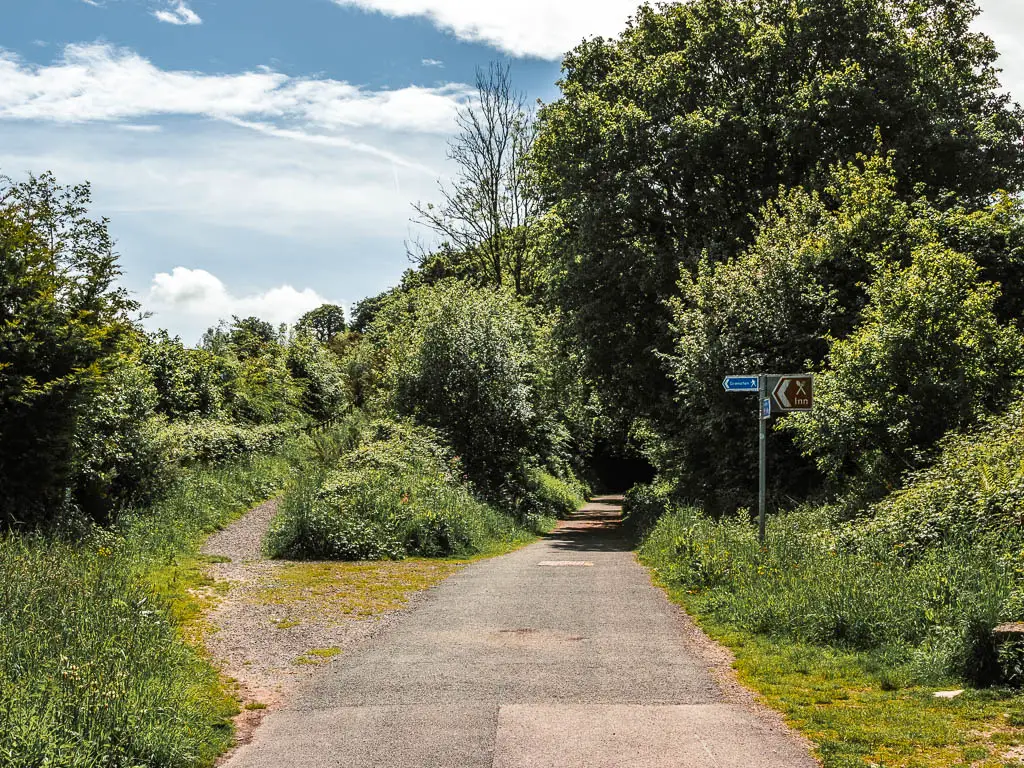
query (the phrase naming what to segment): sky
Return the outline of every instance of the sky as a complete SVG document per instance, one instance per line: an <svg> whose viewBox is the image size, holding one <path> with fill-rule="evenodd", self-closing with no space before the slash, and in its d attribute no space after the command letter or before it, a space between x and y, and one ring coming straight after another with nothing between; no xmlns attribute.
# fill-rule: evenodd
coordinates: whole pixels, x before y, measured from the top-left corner
<svg viewBox="0 0 1024 768"><path fill-rule="evenodd" d="M409 264L404 243L418 234L410 222L412 202L436 199L437 184L453 171L445 153L457 110L470 97L476 68L497 60L510 64L515 85L531 99L555 100L561 55L586 37L617 35L636 6L636 0L141 0L0 0L0 172L18 180L30 172L54 171L61 183L92 182L94 214L109 217L120 255L124 282L149 314L148 327L165 327L191 344L218 319L255 314L273 322L289 322L325 301L346 306L395 284ZM979 0L983 11L976 26L991 36L1002 53L1003 85L1024 100L1024 5L1018 0Z"/></svg>

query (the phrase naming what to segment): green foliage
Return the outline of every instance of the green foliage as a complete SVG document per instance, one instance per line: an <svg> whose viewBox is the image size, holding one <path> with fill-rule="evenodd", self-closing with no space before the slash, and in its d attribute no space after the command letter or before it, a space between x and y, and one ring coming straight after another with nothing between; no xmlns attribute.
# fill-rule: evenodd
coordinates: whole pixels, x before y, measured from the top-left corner
<svg viewBox="0 0 1024 768"><path fill-rule="evenodd" d="M646 536L663 516L667 514L674 506L672 498L672 485L663 482L648 484L642 484L634 486L626 493L623 508L624 521L633 534L639 537Z"/></svg>
<svg viewBox="0 0 1024 768"><path fill-rule="evenodd" d="M531 512L542 517L565 517L579 510L586 502L589 489L574 477L563 479L539 469L532 469L527 472L527 492L523 503L529 507Z"/></svg>
<svg viewBox="0 0 1024 768"><path fill-rule="evenodd" d="M877 487L891 488L905 469L921 466L933 445L949 430L971 426L981 415L1004 402L1021 370L1022 339L1016 328L998 323L995 313L998 288L979 280L979 268L971 258L936 244L914 249L909 266L882 264L867 291L869 300L861 326L847 338L831 342L828 368L816 378L815 411L789 419L786 426L794 431L799 445L816 459L819 466L840 488L852 479Z"/></svg>
<svg viewBox="0 0 1024 768"><path fill-rule="evenodd" d="M155 438L161 444L163 457L168 461L179 466L214 465L243 458L248 455L270 452L283 443L286 438L297 431L297 425L291 424L237 425L218 419L194 420L162 423Z"/></svg>
<svg viewBox="0 0 1024 768"><path fill-rule="evenodd" d="M692 592L698 611L744 631L848 649L875 650L923 681L951 675L986 685L1010 672L999 667L991 629L1008 615L1016 575L1003 554L1021 546L1020 536L1009 532L998 538L975 541L955 540L931 549L913 562L907 563L898 551L859 553L840 547L831 518L820 510L808 509L772 516L766 546L758 545L756 526L741 516L714 521L694 509L675 509L662 516L641 548L641 556L667 584Z"/></svg>
<svg viewBox="0 0 1024 768"><path fill-rule="evenodd" d="M529 311L510 294L486 288L471 288L459 283L447 282L413 291L384 307L370 330L375 343L387 351L387 383L399 413L415 417L420 423L439 429L456 452L472 482L487 496L499 494L510 478L518 476L535 443L539 425L534 383L537 375L536 324Z"/></svg>
<svg viewBox="0 0 1024 768"><path fill-rule="evenodd" d="M1017 528L1024 519L1024 400L1019 398L1005 413L988 418L983 426L969 433L951 435L941 443L941 452L932 466L908 474L902 488L866 509L862 519L844 529L844 543L860 550L900 550L906 558L916 558L929 549L950 540L978 538ZM1023 602L1018 613L1024 617Z"/></svg>
<svg viewBox="0 0 1024 768"><path fill-rule="evenodd" d="M668 417L675 408L657 353L672 349L666 300L675 295L680 268L693 272L703 257L714 263L731 257L753 240L753 216L782 189L820 190L829 183L829 168L852 161L859 153L892 150L901 198L952 191L963 205L977 207L999 188L1014 190L1019 186L1021 112L999 88L992 41L970 29L978 8L973 0L798 0L699 0L641 8L620 38L586 40L564 58L560 98L540 110L540 132L533 154L537 186L552 220L555 293L579 345L587 351L588 374L601 383L603 397L632 416Z"/></svg>
<svg viewBox="0 0 1024 768"><path fill-rule="evenodd" d="M113 357L108 372L90 400L89 407L79 416L74 435L74 470L72 485L76 506L92 520L105 521L118 509L127 505L145 504L165 490L173 480L176 468L170 459L168 447L162 431L162 421L154 413L159 397L149 370L141 364L133 352Z"/></svg>
<svg viewBox="0 0 1024 768"><path fill-rule="evenodd" d="M158 394L158 400L155 406L156 411L172 419L186 418L195 416L210 417L219 412L223 399L223 386L230 369L226 362L208 350L186 348L178 337L172 339L165 331L159 331L141 346L139 354L142 362L149 370Z"/></svg>
<svg viewBox="0 0 1024 768"><path fill-rule="evenodd" d="M96 529L72 543L53 538L0 535L0 703L0 765L27 766L193 768L211 765L232 740L231 716L236 712L233 700L224 692L218 674L198 651L184 642L166 604L146 585L155 566L166 569L194 555L203 536L279 488L289 474L289 462L282 457L263 457L218 469L195 470L179 481L173 492L154 506L127 511L113 528Z"/></svg>
<svg viewBox="0 0 1024 768"><path fill-rule="evenodd" d="M296 330L301 334L308 334L321 344L327 344L336 336L346 330L345 313L342 307L330 304L325 304L304 314L296 324Z"/></svg>
<svg viewBox="0 0 1024 768"><path fill-rule="evenodd" d="M322 343L300 335L287 348L287 366L292 378L302 386L301 405L303 412L315 422L322 423L334 418L347 406L349 390L345 369L334 353Z"/></svg>
<svg viewBox="0 0 1024 768"><path fill-rule="evenodd" d="M119 558L57 543L31 543L8 538L0 541L0 602L8 607L0 624L0 757L2 764L22 766L179 766L212 765L213 758L231 742L231 702L220 694L217 674L190 647L181 643L166 613L137 580L130 566Z"/></svg>
<svg viewBox="0 0 1024 768"><path fill-rule="evenodd" d="M756 421L753 402L721 390L723 376L745 372L819 371L816 414L772 435L772 460L789 471L772 474L772 493L800 497L818 490L821 475L799 453L813 453L834 490L854 483L869 491L890 485L908 465L916 465L946 429L965 426L1003 399L1013 378L1019 334L1007 325L997 288L981 279L986 273L1014 278L1017 258L1009 234L1018 216L1003 200L975 212L939 210L926 200L900 201L892 157L875 156L833 171L832 183L820 194L794 189L764 208L755 242L738 257L717 263L703 261L693 277L685 272L680 281L681 296L671 302L676 352L666 360L680 406L670 417L643 425L646 448L665 478L673 481L684 496L702 499L709 510L730 510L752 502L748 467L756 461L756 443L749 438ZM985 242L977 260L951 248ZM1005 286L1011 295L1021 294L1021 283ZM837 377L847 382L836 391Z"/></svg>
<svg viewBox="0 0 1024 768"><path fill-rule="evenodd" d="M230 362L230 375L226 384L224 409L232 420L254 424L278 423L298 420L302 401L303 389L289 371L287 350L275 342L242 349L242 356Z"/></svg>
<svg viewBox="0 0 1024 768"><path fill-rule="evenodd" d="M114 287L119 271L106 221L88 218L87 209L90 199L89 186L61 187L49 174L16 184L5 180L0 185L0 351L0 519L5 525L47 523L63 508L65 493L74 464L75 424L103 375L108 358L128 328L126 314L136 307L123 289Z"/></svg>
<svg viewBox="0 0 1024 768"><path fill-rule="evenodd" d="M326 463L319 472L306 472L287 490L266 542L271 556L288 558L362 560L387 558L398 559L413 555L432 557L474 554L527 535L508 516L475 499L463 483L458 460L451 456L430 429L386 421L376 421L362 427L358 439L353 439L351 420L337 432L325 431L319 452ZM358 441L355 448L344 450Z"/></svg>

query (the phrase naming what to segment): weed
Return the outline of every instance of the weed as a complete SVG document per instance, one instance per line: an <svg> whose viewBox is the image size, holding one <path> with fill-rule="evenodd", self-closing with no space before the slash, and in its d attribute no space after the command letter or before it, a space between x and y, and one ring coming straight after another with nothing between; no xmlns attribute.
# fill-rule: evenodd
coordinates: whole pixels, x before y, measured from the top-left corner
<svg viewBox="0 0 1024 768"><path fill-rule="evenodd" d="M474 497L459 476L459 460L448 456L432 431L402 423L380 421L371 423L358 447L338 458L333 448L320 450L325 460L337 460L335 468L301 476L287 489L267 540L267 548L271 556L294 559L378 560L420 556L435 557L464 556L483 552L501 543L522 541L532 535L507 516ZM320 438L331 445L347 445L346 441Z"/></svg>
<svg viewBox="0 0 1024 768"><path fill-rule="evenodd" d="M290 472L284 450L280 455L255 457L217 468L190 470L167 497L149 508L124 513L113 528L97 530L74 543L43 537L0 536L0 691L0 764L22 766L208 766L230 744L236 703L215 670L189 640L198 640L204 630L199 620L204 606L214 595L197 548L204 535L227 522L281 486Z"/></svg>

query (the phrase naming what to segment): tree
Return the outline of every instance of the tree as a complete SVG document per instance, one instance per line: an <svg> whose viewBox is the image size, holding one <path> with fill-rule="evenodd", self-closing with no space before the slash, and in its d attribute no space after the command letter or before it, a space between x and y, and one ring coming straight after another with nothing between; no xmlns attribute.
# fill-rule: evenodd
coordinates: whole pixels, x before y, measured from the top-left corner
<svg viewBox="0 0 1024 768"><path fill-rule="evenodd" d="M687 498L702 498L711 508L725 510L751 503L754 489L749 467L756 463L756 444L749 439L756 419L754 401L725 393L720 386L724 376L739 372L818 370L825 379L835 374L836 354L875 317L881 284L894 271L906 270L933 251L957 253L960 246L987 244L974 250L957 279L990 290L989 276L1002 275L1006 292L1019 296L1024 286L1014 239L1015 217L1003 199L973 212L959 205L940 210L925 200L901 200L892 156L874 156L835 170L832 181L821 193L797 189L782 193L762 211L753 244L738 257L715 263L703 261L694 275L684 270L679 283L680 297L672 300L674 353L666 358L678 405L672 419L649 424L650 442L659 448L658 467ZM832 489L840 490L839 474L857 475L869 464L866 447L837 426L795 446L793 429L772 436L772 461L788 469L770 476L776 492L799 498L820 487L822 478L800 451L833 457L817 464L831 479ZM927 320L906 318L890 307L890 341L903 332L922 349L940 343L927 328L952 327L941 313L951 313L964 325L984 315L994 328L1005 329L1011 320L998 296L981 316L956 315L957 293L949 286L950 270L935 269L933 286L921 281L907 300L938 305L937 314ZM891 468L906 467L905 447L926 448L936 437L919 431L902 449L882 440L875 460ZM996 353L990 348L1005 330L972 337L980 345L976 359L962 349L956 364L975 368L981 359L995 371L1006 352ZM893 386L897 376L911 376L915 358L887 359L870 376L880 386ZM937 410L926 387L906 387L903 407L923 412ZM996 375L978 407L991 406L1008 383ZM949 424L964 426L978 408L965 410ZM866 396L851 385L843 394L855 401ZM865 464L835 458L859 453ZM939 351L931 350L932 363L940 365ZM884 370L890 364L900 372Z"/></svg>
<svg viewBox="0 0 1024 768"><path fill-rule="evenodd" d="M345 311L342 307L331 304L325 304L306 313L301 317L296 325L296 329L300 332L309 333L322 344L327 344L338 334L343 333L346 329Z"/></svg>
<svg viewBox="0 0 1024 768"><path fill-rule="evenodd" d="M347 401L347 383L345 373L339 358L325 345L314 341L308 337L300 336L292 341L287 350L287 367L292 376L302 387L301 407L316 423L324 423L338 416Z"/></svg>
<svg viewBox="0 0 1024 768"><path fill-rule="evenodd" d="M115 348L131 326L127 315L138 307L115 282L120 272L106 220L89 218L90 190L87 184L63 188L48 174L16 184L6 178L0 184L0 519L7 525L49 523L63 508L73 464L75 426L107 372Z"/></svg>
<svg viewBox="0 0 1024 768"><path fill-rule="evenodd" d="M473 483L490 498L507 491L518 479L525 460L535 452L538 433L543 431L538 418L536 329L529 311L507 292L489 288L474 288L453 280L401 294L381 309L367 336L387 354L385 381L398 413L415 417L420 423L439 429L448 439Z"/></svg>
<svg viewBox="0 0 1024 768"><path fill-rule="evenodd" d="M971 428L982 415L1005 403L1021 373L1024 347L1019 329L999 322L995 312L999 294L997 286L980 280L980 269L973 259L936 243L915 248L910 265L883 264L868 291L870 299L862 325L848 338L831 342L829 368L817 376L815 411L790 418L784 425L795 433L798 444L813 457L839 490L860 486L861 493L880 495L892 489L904 472L921 467L933 447L948 430Z"/></svg>
<svg viewBox="0 0 1024 768"><path fill-rule="evenodd" d="M457 120L459 132L449 145L448 157L456 163L458 170L451 186L440 185L441 204L415 204L417 220L441 238L440 252L452 261L468 264L483 283L500 287L507 284L519 295L529 293L533 287L534 258L531 231L539 210L536 202L529 192L526 161L534 143L535 127L523 95L512 89L509 67L493 63L487 71L477 70L477 101L460 107ZM438 255L421 247L415 257L422 265Z"/></svg>
<svg viewBox="0 0 1024 768"><path fill-rule="evenodd" d="M207 417L215 415L220 409L223 399L223 385L227 372L225 361L207 349L187 349L178 337L171 338L166 331L161 330L149 337L139 350L139 357L150 373L157 392L156 411L173 419L198 416Z"/></svg>
<svg viewBox="0 0 1024 768"><path fill-rule="evenodd" d="M899 195L906 199L952 191L964 205L975 206L998 188L1018 189L1021 165L1022 113L999 89L992 41L969 28L978 8L971 0L695 0L640 9L619 40L587 40L564 58L561 98L541 109L533 160L538 191L559 233L549 252L557 261L555 295L580 346L587 351L587 373L599 383L611 409L669 420L675 407L661 357L672 345L667 299L676 296L680 267L693 274L703 258L716 263L737 254L753 240L755 213L782 189L820 190L828 181L831 167L851 161L858 153L893 150Z"/></svg>

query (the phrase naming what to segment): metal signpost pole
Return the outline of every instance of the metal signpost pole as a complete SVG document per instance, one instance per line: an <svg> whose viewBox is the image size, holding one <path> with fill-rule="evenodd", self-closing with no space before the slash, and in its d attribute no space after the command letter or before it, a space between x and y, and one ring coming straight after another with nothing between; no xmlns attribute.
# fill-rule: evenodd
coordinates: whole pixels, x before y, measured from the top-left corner
<svg viewBox="0 0 1024 768"><path fill-rule="evenodd" d="M766 531L767 440L768 420L776 413L781 415L792 412L811 411L813 406L813 374L792 374L774 375L760 374L756 376L748 375L726 376L722 384L726 392L757 392L759 397L759 492L758 509L759 541L764 544Z"/></svg>
<svg viewBox="0 0 1024 768"><path fill-rule="evenodd" d="M765 413L765 402L768 396L767 387L767 377L762 373L758 378L759 388L759 405L761 406L759 416L759 494L758 513L759 535L759 541L763 544L765 539L766 525L766 488L767 462L766 447L768 418Z"/></svg>

